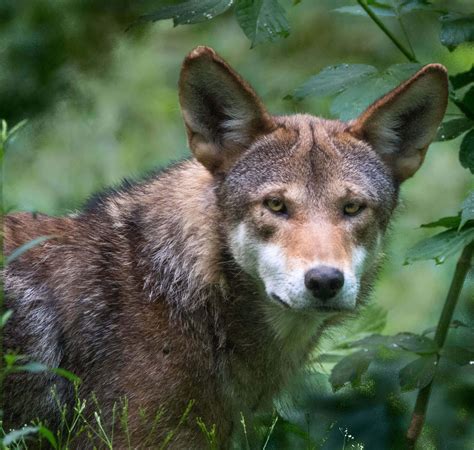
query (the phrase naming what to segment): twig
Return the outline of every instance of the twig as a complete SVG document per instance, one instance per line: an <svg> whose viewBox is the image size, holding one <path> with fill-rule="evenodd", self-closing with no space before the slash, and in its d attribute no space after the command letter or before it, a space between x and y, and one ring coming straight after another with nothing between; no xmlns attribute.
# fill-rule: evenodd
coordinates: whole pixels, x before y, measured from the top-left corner
<svg viewBox="0 0 474 450"><path fill-rule="evenodd" d="M439 319L434 339L440 351L445 342L454 311L457 303L467 274L471 266L471 261L474 254L474 242L472 242L464 248L458 261L456 267L446 299L441 315ZM410 450L414 449L417 441L422 431L426 415L426 412L432 388L432 381L427 386L421 389L418 394L409 428L407 434L407 443Z"/></svg>
<svg viewBox="0 0 474 450"><path fill-rule="evenodd" d="M417 59L398 39L385 25L366 3L362 0L356 0L358 4L362 7L367 14L372 20L381 30L405 56L410 62L418 63Z"/></svg>

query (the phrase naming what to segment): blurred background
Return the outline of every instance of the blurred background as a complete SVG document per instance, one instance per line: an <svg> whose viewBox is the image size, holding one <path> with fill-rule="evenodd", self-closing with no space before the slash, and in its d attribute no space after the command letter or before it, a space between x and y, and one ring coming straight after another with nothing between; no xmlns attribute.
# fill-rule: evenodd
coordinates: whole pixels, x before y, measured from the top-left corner
<svg viewBox="0 0 474 450"><path fill-rule="evenodd" d="M128 28L140 15L156 9L158 1L107 0L1 0L0 5L0 114L11 126L26 118L27 123L9 144L4 166L4 203L9 211L37 211L60 216L78 210L90 194L117 183L124 177L136 176L189 155L178 104L177 81L182 59L196 45L212 46L254 86L272 113L279 114L305 112L330 117L328 99L309 98L299 103L283 98L327 65L343 63L365 63L383 69L392 64L406 62L400 52L367 18L333 13L335 7L353 4L349 1L308 0L297 3L281 1L287 11L292 31L288 38L252 48L230 11L208 22L194 25L173 27L171 20ZM438 266L429 261L403 266L404 256L409 247L433 231L419 229L420 224L457 213L458 206L473 184L472 175L458 164L458 140L432 144L424 165L415 178L406 182L402 189L402 201L387 242L387 260L373 295L373 302L388 311L385 332L420 331L436 323L452 275L454 259ZM291 422L307 427L313 438L325 448L341 448L342 443L362 442L369 448L386 448L397 447L395 436L405 427L413 396L393 393L394 381L386 381L382 389L332 396L325 378L313 373L302 382L318 388L301 389L300 402L269 444L277 448L304 448L296 437L287 441ZM442 413L431 415L425 442L428 448L474 448L472 409L474 402L474 367L466 367L466 373L452 375L447 366L447 381L462 377L464 386L452 385L435 392L433 402L443 406ZM406 15L405 21L417 58L424 62L442 62L453 73L469 69L474 61L474 47L465 45L452 52L441 46L438 39L439 25L436 17L423 13ZM465 289L457 318L471 322L474 315L474 286L472 275ZM474 10L472 0L437 2L466 13ZM397 30L397 24L386 19L388 27ZM347 327L338 333L351 333L351 327ZM374 380L382 376L374 368ZM445 410L452 402L453 412ZM470 409L462 402L472 402ZM447 431L438 435L439 427Z"/></svg>

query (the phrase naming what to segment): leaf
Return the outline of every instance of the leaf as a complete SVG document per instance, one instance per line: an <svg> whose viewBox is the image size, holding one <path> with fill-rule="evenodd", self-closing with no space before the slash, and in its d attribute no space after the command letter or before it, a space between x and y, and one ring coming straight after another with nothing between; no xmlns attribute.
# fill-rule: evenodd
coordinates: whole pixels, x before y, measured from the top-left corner
<svg viewBox="0 0 474 450"><path fill-rule="evenodd" d="M456 74L449 77L452 87L456 90L468 85L469 84L473 82L474 82L474 63L471 68L472 69L467 70L467 71Z"/></svg>
<svg viewBox="0 0 474 450"><path fill-rule="evenodd" d="M424 336L411 333L400 333L396 335L395 334L393 342L395 343L405 350L422 355L427 354L434 354L438 352L438 347L436 343L431 339Z"/></svg>
<svg viewBox="0 0 474 450"><path fill-rule="evenodd" d="M149 21L157 21L161 20L172 19L175 26L182 24L193 24L203 22L211 19L225 12L232 4L234 0L187 0L177 4L165 5L153 12L140 17L137 23L141 23Z"/></svg>
<svg viewBox="0 0 474 450"><path fill-rule="evenodd" d="M399 380L402 391L408 391L416 389L420 389L428 385L432 380L436 372L437 364L437 355L433 354L431 355L421 356L421 357L413 361L400 370L399 376Z"/></svg>
<svg viewBox="0 0 474 450"><path fill-rule="evenodd" d="M447 358L461 366L466 365L474 365L474 351L463 347L457 346L447 346L442 349L441 354L442 356Z"/></svg>
<svg viewBox="0 0 474 450"><path fill-rule="evenodd" d="M1 315L0 320L0 330L4 327L9 319L13 313L13 310L7 310Z"/></svg>
<svg viewBox="0 0 474 450"><path fill-rule="evenodd" d="M13 251L6 259L6 264L9 264L16 259L26 252L47 240L54 238L55 236L51 235L49 236L41 236L29 241Z"/></svg>
<svg viewBox="0 0 474 450"><path fill-rule="evenodd" d="M355 325L352 329L352 333L378 333L382 332L386 325L387 321L387 310L383 307L372 304L360 311L359 317L356 322L354 322Z"/></svg>
<svg viewBox="0 0 474 450"><path fill-rule="evenodd" d="M458 228L462 228L469 220L474 220L474 191L472 191L469 195L464 201L462 205L461 217L461 221Z"/></svg>
<svg viewBox="0 0 474 450"><path fill-rule="evenodd" d="M332 370L329 380L334 391L336 391L343 387L346 383L350 383L354 386L359 383L362 376L367 370L374 357L373 353L367 350L361 350L347 356L337 363Z"/></svg>
<svg viewBox="0 0 474 450"><path fill-rule="evenodd" d="M474 127L474 121L464 117L450 120L442 123L438 130L435 141L446 141L454 139L466 131Z"/></svg>
<svg viewBox="0 0 474 450"><path fill-rule="evenodd" d="M454 320L450 323L449 328L457 329L458 328L471 328L467 324L461 321L456 319L457 320ZM423 335L429 334L435 332L437 328L436 326L432 326L434 327L430 327L424 330L422 334Z"/></svg>
<svg viewBox="0 0 474 450"><path fill-rule="evenodd" d="M19 366L14 366L14 368L13 368L15 372L24 372L24 371L32 373L39 373L43 372L48 371L48 367L45 365L41 363L35 362L29 362L29 363Z"/></svg>
<svg viewBox="0 0 474 450"><path fill-rule="evenodd" d="M420 68L419 64L407 63L409 64L399 64L391 66L387 70L380 72L375 76L350 85L348 89L338 95L333 102L331 106L331 113L343 120L349 120L355 118L365 110L368 106L405 80Z"/></svg>
<svg viewBox="0 0 474 450"><path fill-rule="evenodd" d="M334 9L333 11L339 13L368 17L368 16L364 9L357 5L352 6L345 6ZM383 5L378 6L370 6L370 8L377 16L382 17L396 17L396 13L393 8Z"/></svg>
<svg viewBox="0 0 474 450"><path fill-rule="evenodd" d="M466 42L474 42L474 15L466 15L454 13L450 13L440 17L441 24L440 39L441 43L451 51L453 51L457 46Z"/></svg>
<svg viewBox="0 0 474 450"><path fill-rule="evenodd" d="M16 442L29 435L34 433L38 433L39 427L38 427L27 426L17 430L14 430L5 435L5 436L2 441L3 446L7 447L8 446L15 443Z"/></svg>
<svg viewBox="0 0 474 450"><path fill-rule="evenodd" d="M445 260L445 259L459 251L474 239L474 228L465 228L459 231L450 229L419 242L407 252L407 255L404 264L409 264L421 260L428 260L433 259L438 264L442 264Z"/></svg>
<svg viewBox="0 0 474 450"><path fill-rule="evenodd" d="M296 100L301 100L305 97L315 95L323 97L333 95L343 91L353 84L377 73L377 69L373 66L361 64L339 64L341 65L329 66L320 71L318 74L312 77L305 83L294 91L292 98Z"/></svg>
<svg viewBox="0 0 474 450"><path fill-rule="evenodd" d="M48 441L54 449L58 449L58 445L54 435L49 429L44 426L39 426L38 429L38 433L46 439L48 440Z"/></svg>
<svg viewBox="0 0 474 450"><path fill-rule="evenodd" d="M265 41L274 41L279 38L285 38L289 35L290 29L284 8L279 4L278 0L236 0L235 12L238 23L251 42L251 48Z"/></svg>
<svg viewBox="0 0 474 450"><path fill-rule="evenodd" d="M423 224L419 227L424 228L431 228L440 227L458 229L460 225L461 219L459 215L457 216L452 216L441 218L434 222Z"/></svg>
<svg viewBox="0 0 474 450"><path fill-rule="evenodd" d="M469 169L474 174L474 129L466 134L463 139L461 143L459 155L459 159L462 166Z"/></svg>
<svg viewBox="0 0 474 450"><path fill-rule="evenodd" d="M82 381L81 380L78 376L71 372L67 370L60 368L53 368L49 370L64 378L71 382L79 383Z"/></svg>

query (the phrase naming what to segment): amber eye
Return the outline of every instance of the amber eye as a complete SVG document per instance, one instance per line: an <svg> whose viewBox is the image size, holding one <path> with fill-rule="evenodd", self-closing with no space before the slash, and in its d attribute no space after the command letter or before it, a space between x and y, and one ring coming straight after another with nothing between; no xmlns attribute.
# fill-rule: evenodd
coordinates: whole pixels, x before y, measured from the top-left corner
<svg viewBox="0 0 474 450"><path fill-rule="evenodd" d="M267 199L264 201L264 205L271 211L278 214L286 214L287 211L285 203L280 199L275 197L274 197Z"/></svg>
<svg viewBox="0 0 474 450"><path fill-rule="evenodd" d="M345 205L343 209L345 215L351 216L355 216L356 215L362 211L364 207L364 205L358 203L352 202L350 202Z"/></svg>

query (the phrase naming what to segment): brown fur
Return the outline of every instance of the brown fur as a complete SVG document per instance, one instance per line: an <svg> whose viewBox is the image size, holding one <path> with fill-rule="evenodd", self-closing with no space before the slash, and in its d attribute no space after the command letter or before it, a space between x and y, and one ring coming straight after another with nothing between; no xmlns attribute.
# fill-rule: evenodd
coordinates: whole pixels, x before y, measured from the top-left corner
<svg viewBox="0 0 474 450"><path fill-rule="evenodd" d="M362 274L356 304L364 303L377 269L379 238L385 231L397 200L399 182L414 172L413 157L420 153L412 144L427 146L445 109L445 71L439 66L430 66L370 108L360 119L349 124L304 115L271 117L253 91L213 50L201 47L193 51L185 61L180 82L180 101L194 159L182 162L149 179L96 198L77 216L57 218L19 213L5 219L6 254L36 237L46 235L52 238L26 252L7 267L5 281L7 306L15 311L6 328L5 346L51 367L63 367L81 377L80 396L96 394L105 419L110 419L113 404L124 397L128 398L132 442L135 447L156 446L178 423L190 400L196 401L187 420L171 443L172 448L206 448L205 440L195 421L199 417L210 427L215 423L220 447L228 446L241 412L248 416L271 405L272 399L303 364L325 329L345 316L342 310L332 315L323 315L316 304L297 310L272 303L262 291L262 285L239 260L230 238L242 224L256 241L278 247L292 265L306 265L317 258L347 269L358 247L373 255ZM60 401L72 405L74 396L69 384L54 374L15 374L7 378L5 401L6 426L19 426L37 417L47 418L54 427L60 419L49 390L56 384ZM288 218L277 217L263 205L270 194L282 197L288 206ZM434 109L422 130L400 132L401 121ZM158 411L165 410L151 444L147 439L151 426L139 418L144 408L150 418ZM345 203L359 199L364 202L365 211L351 220L341 213ZM421 80L431 83L433 91L428 99L417 98L412 88ZM125 435L116 430L114 444L121 449ZM376 147L386 139L393 147L390 152ZM406 99L406 92L413 96L414 111ZM78 440L75 448L85 448L85 443Z"/></svg>

